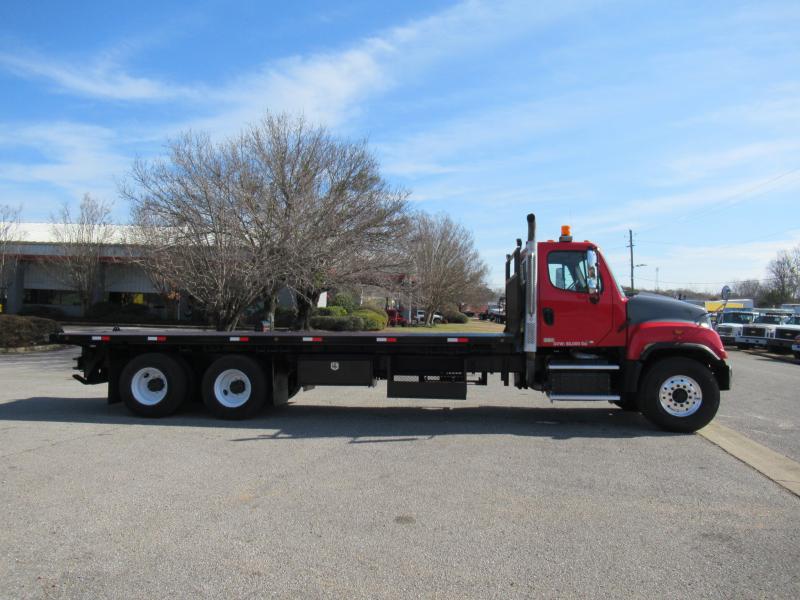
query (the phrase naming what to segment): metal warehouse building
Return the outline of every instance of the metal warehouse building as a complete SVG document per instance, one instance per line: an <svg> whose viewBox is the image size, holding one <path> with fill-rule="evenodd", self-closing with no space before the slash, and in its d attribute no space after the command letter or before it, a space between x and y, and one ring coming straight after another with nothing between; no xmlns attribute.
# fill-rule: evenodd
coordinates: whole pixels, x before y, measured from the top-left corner
<svg viewBox="0 0 800 600"><path fill-rule="evenodd" d="M16 269L7 269L0 281L0 301L3 305L3 312L14 314L29 312L33 313L49 309L70 317L80 317L82 309L78 296L70 282L59 269L57 258L64 256L64 245L58 243L51 223L21 223L14 233L15 240L6 246L6 255L15 258ZM112 243L104 245L100 259L100 269L98 285L91 303L106 302L113 304L137 304L147 306L152 315L167 319L190 320L198 314L191 300L182 294L179 303L169 306L142 268L132 262L131 247L122 243L126 226L113 226ZM287 288L278 293L278 306L294 307L294 296ZM327 294L323 294L318 305L325 306Z"/></svg>
<svg viewBox="0 0 800 600"><path fill-rule="evenodd" d="M22 223L14 234L19 241L10 242L6 253L16 257L16 270L5 277L6 290L0 290L1 297L5 291L6 303L5 312L13 314L44 307L56 309L68 316L82 316L80 303L68 280L59 273L56 258L63 255L63 249L54 238L52 225L48 223ZM128 248L119 242L104 246L101 257L99 284L92 302L106 301L119 304L132 303L148 305L155 314L164 317L165 302L142 269L131 263ZM120 239L124 227L118 227L114 239Z"/></svg>

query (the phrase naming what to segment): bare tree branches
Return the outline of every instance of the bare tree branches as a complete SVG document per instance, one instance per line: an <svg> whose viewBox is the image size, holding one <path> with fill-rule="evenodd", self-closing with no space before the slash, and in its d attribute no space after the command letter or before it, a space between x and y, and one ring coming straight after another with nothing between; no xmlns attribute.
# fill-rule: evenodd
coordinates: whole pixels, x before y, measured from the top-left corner
<svg viewBox="0 0 800 600"><path fill-rule="evenodd" d="M307 310L322 292L337 284L378 280L384 270L398 267L403 258L396 240L406 231L405 194L391 189L380 175L378 165L364 144L337 140L324 129L284 116L268 116L238 137L216 146L204 135L187 134L171 144L168 161L134 164L131 186L121 191L133 206L134 229L142 263L160 285L186 291L202 304L220 328L231 328L256 298L272 298L281 286L296 290L300 302L301 326L307 326Z"/></svg>
<svg viewBox="0 0 800 600"><path fill-rule="evenodd" d="M57 261L48 265L55 277L65 285L76 291L84 311L91 305L94 295L98 288L100 276L101 256L113 237L113 229L110 219L111 208L109 203L94 198L87 193L83 198L77 215L73 215L68 204L64 204L58 214L51 217L51 234L59 250L59 255Z"/></svg>
<svg viewBox="0 0 800 600"><path fill-rule="evenodd" d="M413 266L416 294L425 308L428 324L432 320L433 310L447 303L461 303L463 298L475 290L485 286L484 280L487 273L487 268L474 247L472 236L468 231L445 215L431 216L419 213L415 217L414 228L410 245L410 260Z"/></svg>
<svg viewBox="0 0 800 600"><path fill-rule="evenodd" d="M12 252L11 243L18 241L21 207L14 207L7 205L0 205L0 312L5 312L6 293L16 272L18 257L18 252Z"/></svg>
<svg viewBox="0 0 800 600"><path fill-rule="evenodd" d="M240 157L240 148L235 142L214 146L206 136L187 134L170 145L170 160L150 163L136 162L131 175L136 188L123 188L122 193L132 204L133 242L138 246L137 259L162 291L185 291L199 301L219 330L233 329L245 309L255 301L271 281L274 259L258 242L247 227L247 195L252 192L245 166Z"/></svg>
<svg viewBox="0 0 800 600"><path fill-rule="evenodd" d="M390 271L403 264L402 244L397 243L407 232L405 192L391 189L380 174L378 164L363 142L353 143L334 138L325 129L309 126L302 118L294 119L284 116L268 116L258 125L249 129L246 142L253 164L257 187L262 193L256 199L257 208L251 212L261 217L255 221L262 240L270 240L275 251L283 254L285 269L279 281L298 292L301 327L307 326L307 308L325 291L334 286L356 283L377 283Z"/></svg>

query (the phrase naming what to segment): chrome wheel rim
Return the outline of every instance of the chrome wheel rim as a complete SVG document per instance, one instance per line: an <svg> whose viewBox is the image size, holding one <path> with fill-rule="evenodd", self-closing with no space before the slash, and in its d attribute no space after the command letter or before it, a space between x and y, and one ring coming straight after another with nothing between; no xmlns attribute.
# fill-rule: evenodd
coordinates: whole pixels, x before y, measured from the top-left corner
<svg viewBox="0 0 800 600"><path fill-rule="evenodd" d="M238 408L244 405L250 398L252 391L252 386L249 378L243 371L236 369L227 369L218 374L214 382L214 392L216 400L223 406L229 408Z"/></svg>
<svg viewBox="0 0 800 600"><path fill-rule="evenodd" d="M154 406L161 402L166 396L168 392L168 384L166 375L159 369L152 367L146 367L137 371L133 376L131 383L131 393L136 402L145 406Z"/></svg>
<svg viewBox="0 0 800 600"><path fill-rule="evenodd" d="M662 408L669 414L676 417L687 417L697 412L702 404L702 389L697 381L686 375L675 375L666 379L659 388L659 400Z"/></svg>

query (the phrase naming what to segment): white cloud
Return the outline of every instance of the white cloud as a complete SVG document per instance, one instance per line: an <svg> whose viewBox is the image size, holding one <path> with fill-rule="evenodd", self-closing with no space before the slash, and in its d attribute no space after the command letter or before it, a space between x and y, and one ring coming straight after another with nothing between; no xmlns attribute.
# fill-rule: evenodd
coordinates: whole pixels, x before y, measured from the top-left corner
<svg viewBox="0 0 800 600"><path fill-rule="evenodd" d="M113 148L119 140L115 132L107 128L71 122L55 122L32 125L16 125L0 124L0 147L11 147L38 154L37 159L0 162L0 178L3 182L0 192L0 203L16 204L23 200L26 214L35 211L41 215L41 205L49 195L49 203L55 204L53 196L45 193L31 193L28 187L32 184L45 184L61 191L64 197L78 199L87 191L109 200L117 194L114 177L123 173L130 165L130 159Z"/></svg>
<svg viewBox="0 0 800 600"><path fill-rule="evenodd" d="M24 78L35 79L43 79L51 82L63 91L80 95L112 100L166 100L182 97L200 97L200 91L180 86L175 86L148 78L131 76L113 62L102 56L86 64L67 64L43 56L6 53L0 53L0 67Z"/></svg>
<svg viewBox="0 0 800 600"><path fill-rule="evenodd" d="M766 161L773 165L787 160L797 156L800 149L800 139L786 139L757 142L738 146L715 152L698 153L681 157L668 162L667 167L673 174L668 181L672 183L682 183L706 178L723 172L742 167L752 167L754 163Z"/></svg>

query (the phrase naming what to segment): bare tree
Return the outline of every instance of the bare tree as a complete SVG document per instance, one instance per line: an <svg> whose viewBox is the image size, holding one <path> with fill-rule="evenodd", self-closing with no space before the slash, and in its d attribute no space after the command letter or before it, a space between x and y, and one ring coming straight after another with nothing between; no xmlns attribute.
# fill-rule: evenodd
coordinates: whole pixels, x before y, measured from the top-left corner
<svg viewBox="0 0 800 600"><path fill-rule="evenodd" d="M5 312L7 291L16 273L18 258L18 252L12 248L12 243L18 241L21 207L14 207L7 205L0 205L0 312Z"/></svg>
<svg viewBox="0 0 800 600"><path fill-rule="evenodd" d="M311 126L301 118L268 115L261 123L249 129L246 136L253 181L248 227L259 241L259 245L281 256L282 269L275 282L295 290L298 302L298 327L307 328L310 309L322 293L336 286L359 284L379 285L403 262L402 239L407 230L406 192L391 189L381 176L377 162L363 142L354 143L334 138L323 128Z"/></svg>
<svg viewBox="0 0 800 600"><path fill-rule="evenodd" d="M797 295L800 284L800 261L796 260L797 251L791 252L781 249L776 257L767 265L767 270L770 277L765 298L769 302L773 304L779 304L792 301Z"/></svg>
<svg viewBox="0 0 800 600"><path fill-rule="evenodd" d="M446 303L460 303L463 297L471 291L483 285L487 269L474 246L473 238L468 231L445 215L430 216L425 214L417 214L415 218L415 225L410 244L410 258L416 283L416 293L426 312L427 324L431 322L434 310Z"/></svg>
<svg viewBox="0 0 800 600"><path fill-rule="evenodd" d="M135 258L164 293L186 291L201 305L218 330L234 329L245 310L273 284L272 267L276 266L276 257L269 253L270 249L261 247L252 233L248 194L254 194L253 183L242 158L241 139L214 146L207 136L188 133L170 144L170 154L167 160L135 163L131 175L133 185L123 186L120 193L132 204L132 242L136 245Z"/></svg>
<svg viewBox="0 0 800 600"><path fill-rule="evenodd" d="M733 297L758 299L762 295L763 290L761 282L755 279L749 279L751 280L736 281L731 285Z"/></svg>
<svg viewBox="0 0 800 600"><path fill-rule="evenodd" d="M90 306L100 284L101 257L113 237L113 226L110 220L111 207L109 203L95 198L87 193L82 199L77 215L73 214L68 204L64 204L56 215L51 216L51 233L58 250L58 255L54 261L48 261L46 264L57 280L77 293L83 312Z"/></svg>

